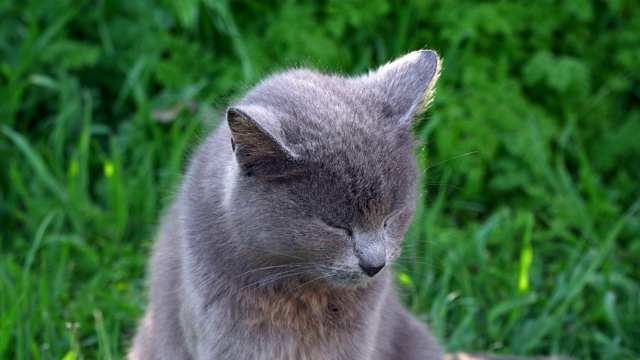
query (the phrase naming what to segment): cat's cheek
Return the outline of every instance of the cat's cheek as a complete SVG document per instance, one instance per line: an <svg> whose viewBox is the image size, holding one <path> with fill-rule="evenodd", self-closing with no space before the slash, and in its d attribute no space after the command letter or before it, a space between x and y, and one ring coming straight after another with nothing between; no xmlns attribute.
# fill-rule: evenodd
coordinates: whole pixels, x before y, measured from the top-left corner
<svg viewBox="0 0 640 360"><path fill-rule="evenodd" d="M401 240L387 246L388 252L387 251L388 262L390 263L394 262L400 255L401 251L401 249L400 245L402 241Z"/></svg>
<svg viewBox="0 0 640 360"><path fill-rule="evenodd" d="M385 228L385 240L388 244L395 245L399 245L403 240L404 236L406 232L406 228L403 226L404 227L392 226Z"/></svg>
<svg viewBox="0 0 640 360"><path fill-rule="evenodd" d="M391 215L385 220L384 227L385 235L394 238L403 238L410 225L413 218L414 213L412 208L411 208L398 211Z"/></svg>
<svg viewBox="0 0 640 360"><path fill-rule="evenodd" d="M385 243L387 251L387 257L388 263L390 263L397 259L400 254L401 250L401 245L404 239L405 231L402 229L397 229L393 231L385 229L385 237Z"/></svg>

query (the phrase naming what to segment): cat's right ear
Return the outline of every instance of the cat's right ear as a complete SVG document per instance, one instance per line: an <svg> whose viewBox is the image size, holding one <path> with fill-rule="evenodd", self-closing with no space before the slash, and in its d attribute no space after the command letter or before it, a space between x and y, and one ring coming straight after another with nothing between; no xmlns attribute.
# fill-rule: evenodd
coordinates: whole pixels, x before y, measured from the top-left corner
<svg viewBox="0 0 640 360"><path fill-rule="evenodd" d="M231 132L231 146L243 175L270 176L282 174L292 170L298 163L298 156L284 144L279 135L279 128L273 119L274 115L259 107L251 106L229 107L226 116L228 125Z"/></svg>

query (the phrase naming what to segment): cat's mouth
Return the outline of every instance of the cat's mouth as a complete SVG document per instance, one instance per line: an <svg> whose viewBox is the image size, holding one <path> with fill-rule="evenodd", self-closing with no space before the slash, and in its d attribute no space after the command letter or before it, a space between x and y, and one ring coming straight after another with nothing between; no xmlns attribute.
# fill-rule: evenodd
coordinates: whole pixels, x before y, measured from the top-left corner
<svg viewBox="0 0 640 360"><path fill-rule="evenodd" d="M381 269L378 273L373 276L370 276L359 270L349 271L342 271L333 273L332 275L327 277L327 282L331 283L334 286L341 288L360 288L368 285L383 273L385 269Z"/></svg>
<svg viewBox="0 0 640 360"><path fill-rule="evenodd" d="M347 260L343 263L339 261L332 263L331 266L319 265L319 269L322 274L322 280L330 285L341 288L360 288L369 285L371 282L384 275L388 267L388 262L393 260L393 256L384 258L380 261L366 261L361 258L354 258Z"/></svg>

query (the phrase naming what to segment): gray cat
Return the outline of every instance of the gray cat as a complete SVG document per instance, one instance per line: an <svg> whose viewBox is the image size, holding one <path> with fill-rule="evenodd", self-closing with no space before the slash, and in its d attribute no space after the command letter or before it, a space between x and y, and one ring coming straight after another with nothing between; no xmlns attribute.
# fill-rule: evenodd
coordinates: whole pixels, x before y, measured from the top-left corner
<svg viewBox="0 0 640 360"><path fill-rule="evenodd" d="M165 217L152 260L151 302L134 340L128 359L440 359L443 354L425 327L403 310L394 296L391 265L400 253L400 245L414 213L418 172L413 155L415 143L412 133L412 119L427 108L439 73L439 58L434 51L416 51L365 75L353 78L324 75L308 70L293 70L274 75L258 85L227 111L226 122L210 135L193 159L177 198Z"/></svg>

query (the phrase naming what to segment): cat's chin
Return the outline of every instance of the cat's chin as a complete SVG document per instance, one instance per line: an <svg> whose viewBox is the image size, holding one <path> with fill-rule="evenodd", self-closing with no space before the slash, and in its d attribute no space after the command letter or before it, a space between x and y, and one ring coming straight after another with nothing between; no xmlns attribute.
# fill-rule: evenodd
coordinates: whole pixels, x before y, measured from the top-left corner
<svg viewBox="0 0 640 360"><path fill-rule="evenodd" d="M340 274L329 277L326 281L328 283L332 286L339 289L352 290L366 287L379 278L382 274L372 277L367 276L363 274L353 274L347 273L345 274Z"/></svg>

